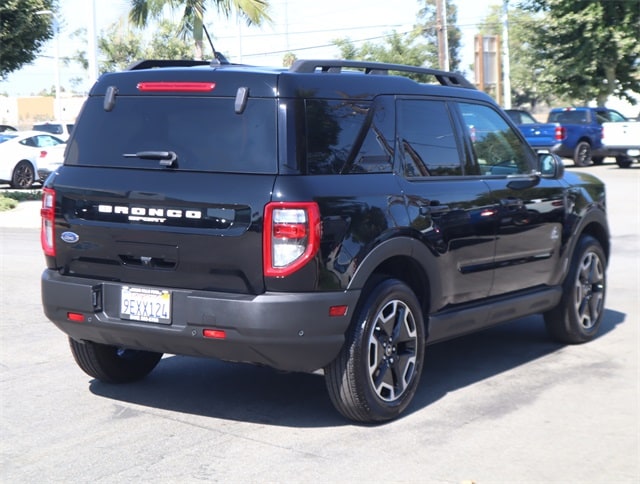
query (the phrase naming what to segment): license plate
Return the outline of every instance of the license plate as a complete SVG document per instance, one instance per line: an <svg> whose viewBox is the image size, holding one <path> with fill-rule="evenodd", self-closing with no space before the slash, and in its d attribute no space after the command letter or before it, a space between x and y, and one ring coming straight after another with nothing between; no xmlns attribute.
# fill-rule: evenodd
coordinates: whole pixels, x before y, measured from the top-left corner
<svg viewBox="0 0 640 484"><path fill-rule="evenodd" d="M165 324L171 324L171 295L169 291L149 288L122 286L121 291L120 318L124 319Z"/></svg>

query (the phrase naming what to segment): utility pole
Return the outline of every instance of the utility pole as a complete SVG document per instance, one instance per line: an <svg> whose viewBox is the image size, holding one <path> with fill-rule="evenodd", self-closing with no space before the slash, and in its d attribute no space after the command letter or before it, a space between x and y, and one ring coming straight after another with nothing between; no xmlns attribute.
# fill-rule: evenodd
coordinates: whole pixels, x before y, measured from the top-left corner
<svg viewBox="0 0 640 484"><path fill-rule="evenodd" d="M509 39L508 32L509 34L508 21L508 0L504 0L503 3L502 22L503 26L502 38L503 44L503 57L502 61L503 65L503 69L504 109L511 109L511 95L510 72L510 62Z"/></svg>
<svg viewBox="0 0 640 484"><path fill-rule="evenodd" d="M436 22L438 45L438 50L439 68L446 71L450 70L448 46L446 0L436 0Z"/></svg>

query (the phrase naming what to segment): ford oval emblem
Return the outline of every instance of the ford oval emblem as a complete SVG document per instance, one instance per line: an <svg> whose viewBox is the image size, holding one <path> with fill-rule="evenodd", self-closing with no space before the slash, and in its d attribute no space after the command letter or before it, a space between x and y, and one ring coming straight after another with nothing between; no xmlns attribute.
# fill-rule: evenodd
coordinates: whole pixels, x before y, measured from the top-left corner
<svg viewBox="0 0 640 484"><path fill-rule="evenodd" d="M76 233L66 231L68 232L63 232L61 235L61 239L65 242L71 244L78 242L79 238L79 237Z"/></svg>

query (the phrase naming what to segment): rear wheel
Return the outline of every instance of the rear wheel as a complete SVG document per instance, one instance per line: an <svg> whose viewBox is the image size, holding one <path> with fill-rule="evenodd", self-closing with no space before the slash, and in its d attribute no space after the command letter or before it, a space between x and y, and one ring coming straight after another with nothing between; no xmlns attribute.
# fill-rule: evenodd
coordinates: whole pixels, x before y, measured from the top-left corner
<svg viewBox="0 0 640 484"><path fill-rule="evenodd" d="M31 187L35 180L35 172L33 167L31 163L27 161L23 160L18 163L15 167L13 171L11 182L11 187L18 189L27 189Z"/></svg>
<svg viewBox="0 0 640 484"><path fill-rule="evenodd" d="M616 156L616 162L620 168L629 168L633 162L633 159L629 157L625 156Z"/></svg>
<svg viewBox="0 0 640 484"><path fill-rule="evenodd" d="M407 285L397 279L386 279L375 286L366 297L366 301L355 314L347 339L339 355L325 370L326 385L333 404L340 413L351 420L363 422L380 422L394 419L408 406L415 394L421 374L424 360L425 332L422 311L415 295Z"/></svg>
<svg viewBox="0 0 640 484"><path fill-rule="evenodd" d="M548 333L555 339L561 342L574 344L587 342L595 338L601 323L604 312L604 305L606 290L606 258L603 250L598 241L589 236L583 236L578 242L571 265L563 286L563 296L558 306L544 315L545 323Z"/></svg>
<svg viewBox="0 0 640 484"><path fill-rule="evenodd" d="M573 160L575 165L581 167L588 166L591 162L591 147L589 143L585 141L581 141L576 145L574 152Z"/></svg>
<svg viewBox="0 0 640 484"><path fill-rule="evenodd" d="M90 376L107 383L125 383L140 380L149 374L156 366L162 357L162 353L128 349L86 341L87 342L79 342L69 338L72 353L76 362L81 369Z"/></svg>

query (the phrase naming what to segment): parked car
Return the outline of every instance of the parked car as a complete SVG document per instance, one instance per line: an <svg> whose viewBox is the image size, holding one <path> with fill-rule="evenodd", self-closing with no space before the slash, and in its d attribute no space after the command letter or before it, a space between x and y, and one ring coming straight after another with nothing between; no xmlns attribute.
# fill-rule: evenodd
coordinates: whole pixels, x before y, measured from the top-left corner
<svg viewBox="0 0 640 484"><path fill-rule="evenodd" d="M55 135L66 142L69 138L73 129L74 125L73 123L64 123L48 122L33 124L33 130L41 131L50 133Z"/></svg>
<svg viewBox="0 0 640 484"><path fill-rule="evenodd" d="M14 127L10 125L0 125L0 133L5 132L14 132L18 130Z"/></svg>
<svg viewBox="0 0 640 484"><path fill-rule="evenodd" d="M538 152L552 152L563 141L563 129L556 123L541 123L534 118L528 111L517 109L506 109L505 111L520 130L529 144Z"/></svg>
<svg viewBox="0 0 640 484"><path fill-rule="evenodd" d="M39 179L37 175L40 162L45 166L45 161L60 164L63 160L65 144L63 140L46 132L30 131L19 131L15 132L0 132L0 181L9 183L14 188L24 189L29 188Z"/></svg>
<svg viewBox="0 0 640 484"><path fill-rule="evenodd" d="M603 144L611 154L615 154L616 160L619 167L624 168L630 167L634 160L640 161L640 122L636 121L629 121L627 122L606 122L602 124L603 134Z"/></svg>
<svg viewBox="0 0 640 484"><path fill-rule="evenodd" d="M562 141L554 148L553 152L565 158L571 158L576 166L587 166L592 163L601 164L606 156L616 156L602 144L602 122L624 122L628 120L617 111L603 107L566 107L564 108L554 108L549 112L547 123L557 123L562 131Z"/></svg>
<svg viewBox="0 0 640 484"><path fill-rule="evenodd" d="M426 346L525 316L542 313L550 336L565 343L581 344L595 338L605 313L606 271L610 248L604 184L590 173L565 171L561 159L552 153L536 154L510 119L489 95L481 92L459 74L418 67L344 60L299 60L287 69L192 61L150 61L101 76L81 110L63 166L46 179L43 189L41 241L46 265L41 281L44 314L69 337L70 349L78 366L93 378L110 383L132 382L146 377L167 353L259 364L286 371L323 372L330 400L344 417L361 422L384 422L399 416L413 401L424 367ZM414 73L432 78L435 83L421 83L392 72Z"/></svg>

